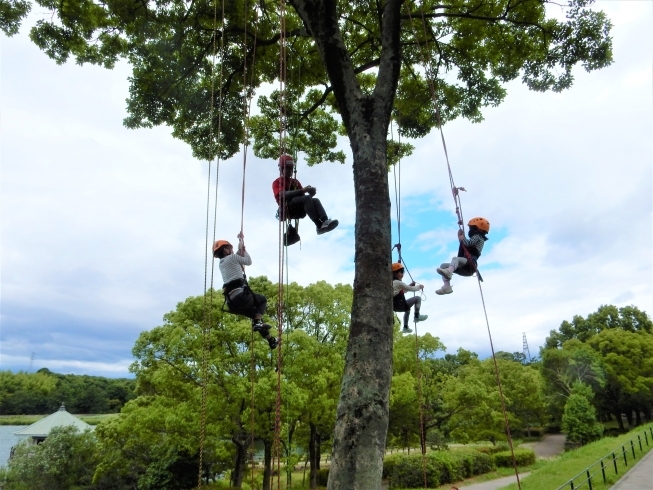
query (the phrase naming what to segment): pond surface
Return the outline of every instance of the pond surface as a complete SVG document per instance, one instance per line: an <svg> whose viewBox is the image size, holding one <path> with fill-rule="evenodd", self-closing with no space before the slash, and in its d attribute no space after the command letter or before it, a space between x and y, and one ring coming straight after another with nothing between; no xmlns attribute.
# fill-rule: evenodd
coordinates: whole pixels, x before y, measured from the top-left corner
<svg viewBox="0 0 653 490"><path fill-rule="evenodd" d="M0 426L0 466L6 466L9 458L11 447L15 446L19 441L26 439L23 437L14 435L15 432L27 427L26 425L15 426L7 425L5 426Z"/></svg>

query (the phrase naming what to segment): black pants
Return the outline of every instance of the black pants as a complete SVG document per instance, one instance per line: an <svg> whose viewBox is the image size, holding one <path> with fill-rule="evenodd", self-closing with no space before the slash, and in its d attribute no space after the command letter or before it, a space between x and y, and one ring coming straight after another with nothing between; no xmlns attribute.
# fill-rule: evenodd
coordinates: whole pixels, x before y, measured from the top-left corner
<svg viewBox="0 0 653 490"><path fill-rule="evenodd" d="M319 199L306 195L293 198L287 204L290 219L301 219L308 215L308 216L314 223L319 228L327 218L327 215Z"/></svg>
<svg viewBox="0 0 653 490"><path fill-rule="evenodd" d="M247 286L242 293L233 298L227 297L227 305L231 313L239 314L247 317L251 319L258 315L262 315L265 313L267 305L267 300L265 296L252 292Z"/></svg>

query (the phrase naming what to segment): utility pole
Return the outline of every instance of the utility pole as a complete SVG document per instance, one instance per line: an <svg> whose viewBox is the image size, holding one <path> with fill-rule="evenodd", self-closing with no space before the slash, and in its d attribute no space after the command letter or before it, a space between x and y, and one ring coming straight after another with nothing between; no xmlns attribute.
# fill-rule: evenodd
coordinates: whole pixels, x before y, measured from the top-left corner
<svg viewBox="0 0 653 490"><path fill-rule="evenodd" d="M530 363L531 361L531 357L525 331L523 334L523 350L524 362L526 363Z"/></svg>

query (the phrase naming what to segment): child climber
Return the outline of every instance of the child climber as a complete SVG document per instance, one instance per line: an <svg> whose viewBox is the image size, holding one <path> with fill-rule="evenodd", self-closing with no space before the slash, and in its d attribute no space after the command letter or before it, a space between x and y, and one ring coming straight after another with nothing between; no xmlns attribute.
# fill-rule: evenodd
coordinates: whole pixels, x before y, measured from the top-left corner
<svg viewBox="0 0 653 490"><path fill-rule="evenodd" d="M402 332L407 334L412 332L408 325L410 314L410 310L413 305L415 306L414 321L418 322L426 320L428 315L420 315L421 300L421 296L416 296L406 299L404 293L406 291L419 291L423 290L424 286L413 282L409 285L405 284L402 280L405 272L404 266L400 263L392 263L393 285L393 310L397 312L404 312L404 326Z"/></svg>
<svg viewBox="0 0 653 490"><path fill-rule="evenodd" d="M435 291L438 295L451 294L453 290L450 283L453 273L463 276L472 276L476 271L477 261L481 254L484 244L488 239L486 236L490 229L490 224L485 218L477 217L470 220L468 224L468 238L465 239L463 230L458 230L458 238L460 242L458 255L452 259L450 264L444 263L436 271L442 276L444 284L441 288ZM464 249L466 248L473 262L472 264L467 258Z"/></svg>
<svg viewBox="0 0 653 490"><path fill-rule="evenodd" d="M284 175L274 180L272 185L274 196L279 208L278 216L280 220L291 219L300 219L308 216L313 221L316 226L317 234L320 235L333 230L338 226L338 220L329 219L323 207L318 199L313 197L317 190L312 186L303 187L300 182L292 177L295 163L293 159L290 155L284 154L279 158L279 166L280 172ZM285 203L285 209L282 209L282 203Z"/></svg>
<svg viewBox="0 0 653 490"><path fill-rule="evenodd" d="M263 295L254 293L249 287L244 276L244 265L252 265L252 260L245 248L243 235L239 232L238 236L239 242L237 254L233 254L233 247L227 240L219 240L214 243L213 248L214 257L220 259L219 266L223 281L223 292L228 309L232 313L245 316L252 319L252 329L260 334L268 342L270 349L274 349L278 344L278 340L269 334L270 326L262 322L262 316L266 309L267 299Z"/></svg>

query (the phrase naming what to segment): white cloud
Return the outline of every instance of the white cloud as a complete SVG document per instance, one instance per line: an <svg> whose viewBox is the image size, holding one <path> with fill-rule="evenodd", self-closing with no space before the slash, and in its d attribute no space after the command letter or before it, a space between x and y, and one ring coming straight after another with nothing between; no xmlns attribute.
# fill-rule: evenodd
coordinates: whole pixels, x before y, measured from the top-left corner
<svg viewBox="0 0 653 490"><path fill-rule="evenodd" d="M186 297L202 293L204 275L207 163L194 160L188 147L170 136L169 128L126 130L122 125L128 88L129 67L120 63L113 72L90 66L55 65L27 39L24 28L20 35L3 41L1 114L2 183L2 365L24 367L32 352L50 368L126 374L130 349L140 331L161 324L161 316ZM518 82L508 84L508 96L501 106L486 110L483 124L455 121L444 128L456 184L467 189L462 195L464 216L484 215L491 221L493 230L480 266L486 280L483 286L496 350L521 351L521 332L527 333L532 352L563 319L597 310L600 304L634 305L653 312L651 277L653 114L650 61L651 4L647 2L597 2L614 22L614 65L589 74L577 69L574 88L559 94L530 93ZM483 353L489 349L476 280L455 278L453 295L438 298L433 292L441 281L434 268L454 254L456 221L439 134L435 133L417 142L415 154L401 163L403 252L415 279L426 284L427 299L422 310L431 317L418 328L440 336L451 352L460 346ZM324 164L309 168L300 161L298 179L316 187L329 216L340 220L340 228L318 238L309 220L300 222L302 243L289 248L289 280L305 284L323 279L331 283L353 281L354 190L350 157L346 165ZM278 175L275 161L260 161L248 155L243 232L254 262L247 274L278 278L278 228L270 183ZM240 227L242 155L220 164L216 236L234 241ZM341 139L341 146L349 153L348 143Z"/></svg>

